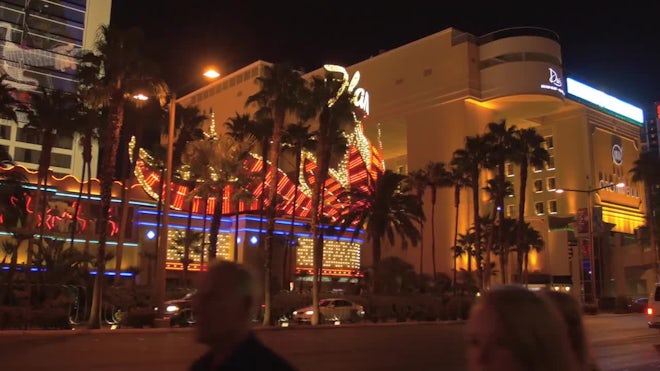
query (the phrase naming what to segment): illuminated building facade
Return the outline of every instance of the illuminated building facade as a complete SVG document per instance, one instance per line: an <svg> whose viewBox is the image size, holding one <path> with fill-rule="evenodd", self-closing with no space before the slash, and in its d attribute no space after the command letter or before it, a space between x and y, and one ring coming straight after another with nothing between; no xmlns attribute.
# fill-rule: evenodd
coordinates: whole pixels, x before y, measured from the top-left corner
<svg viewBox="0 0 660 371"><path fill-rule="evenodd" d="M57 0L53 1L29 0L12 0L0 2L0 73L7 75L7 83L18 90L19 98L24 98L28 92L37 91L39 87L69 91L76 91L76 70L82 51L94 49L99 27L110 22L111 0ZM20 114L18 125L10 121L0 120L0 146L14 161L31 169L37 169L40 151L40 138L24 128L26 117ZM77 134L73 137L59 136L53 150L51 169L61 176L69 174L80 174L83 163ZM94 142L93 155L97 157L98 147ZM92 174L96 174L96 163L92 163Z"/></svg>

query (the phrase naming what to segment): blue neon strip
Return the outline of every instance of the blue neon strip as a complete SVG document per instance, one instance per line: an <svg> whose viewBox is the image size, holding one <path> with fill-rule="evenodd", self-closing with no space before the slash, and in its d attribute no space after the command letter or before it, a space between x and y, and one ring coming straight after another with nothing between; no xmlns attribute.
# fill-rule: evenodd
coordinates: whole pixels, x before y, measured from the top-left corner
<svg viewBox="0 0 660 371"><path fill-rule="evenodd" d="M353 239L349 237L329 236L324 236L324 239L331 239L350 242L363 243L364 240L356 238ZM303 237L310 238L314 237L312 233L306 233L298 232L293 235L297 237ZM246 232L259 233L259 228L242 228L237 231L241 232L245 231ZM290 233L286 231L279 231L275 230L273 234L282 235L287 235ZM260 233L266 233L266 229L262 229Z"/></svg>
<svg viewBox="0 0 660 371"><path fill-rule="evenodd" d="M189 214L185 214L175 213L169 212L169 217L179 218L183 218L187 219ZM156 211L148 210L138 210L138 214L151 215L156 215L160 214ZM204 218L205 217L193 214L192 213L191 218L192 219L199 220L203 220ZM221 218L222 223L223 222L230 222L234 219L230 218ZM207 216L206 219L211 221L212 217L213 216Z"/></svg>
<svg viewBox="0 0 660 371"><path fill-rule="evenodd" d="M138 247L138 243L126 242L124 242L123 246L132 247ZM118 243L119 242L113 241L106 241L107 246L108 245L117 245ZM10 236L13 235L9 232L6 232L0 231L0 235ZM83 239L74 239L74 242L83 243L87 241ZM99 244L99 240L90 240L89 242L93 244ZM59 239L57 240L70 241L70 239L69 239ZM34 237L39 237L39 235L35 233ZM49 236L44 236L47 237Z"/></svg>
<svg viewBox="0 0 660 371"><path fill-rule="evenodd" d="M133 277L134 275L133 273L129 272L120 272L119 275L125 277ZM116 274L116 272L112 271L107 271L103 273L108 276L115 276ZM89 271L90 275L96 275L97 273L97 271Z"/></svg>
<svg viewBox="0 0 660 371"><path fill-rule="evenodd" d="M22 185L22 188L30 189L35 190L39 189L38 188L37 186L27 185ZM59 191L58 190L54 188L47 188L49 187L45 188L46 191L55 192Z"/></svg>
<svg viewBox="0 0 660 371"><path fill-rule="evenodd" d="M145 226L158 227L158 223L146 222L137 222L138 226ZM170 225L169 228L176 229L181 229L185 230L187 226L174 225ZM195 227L191 226L191 230L202 231L203 231L203 228L199 227ZM220 232L225 233L230 233L233 231L228 230L220 229Z"/></svg>

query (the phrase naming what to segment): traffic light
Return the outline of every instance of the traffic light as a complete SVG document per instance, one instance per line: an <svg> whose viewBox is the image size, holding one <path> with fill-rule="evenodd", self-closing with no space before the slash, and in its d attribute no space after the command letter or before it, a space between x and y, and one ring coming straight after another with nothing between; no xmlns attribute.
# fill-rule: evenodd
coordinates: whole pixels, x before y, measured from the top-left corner
<svg viewBox="0 0 660 371"><path fill-rule="evenodd" d="M568 253L569 260L572 260L573 258L574 250L573 246L569 246Z"/></svg>

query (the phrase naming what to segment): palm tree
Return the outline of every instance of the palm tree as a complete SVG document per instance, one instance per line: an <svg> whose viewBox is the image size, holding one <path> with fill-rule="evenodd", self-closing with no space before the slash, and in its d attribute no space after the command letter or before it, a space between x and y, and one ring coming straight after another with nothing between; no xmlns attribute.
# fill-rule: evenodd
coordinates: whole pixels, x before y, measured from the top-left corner
<svg viewBox="0 0 660 371"><path fill-rule="evenodd" d="M488 149L484 136L479 135L466 137L464 148L454 151L451 162L451 165L464 170L472 192L473 214L475 237L475 256L477 260L477 267L478 271L480 288L484 288L484 279L482 269L482 252L480 216L480 174L484 163L484 159Z"/></svg>
<svg viewBox="0 0 660 371"><path fill-rule="evenodd" d="M311 90L309 98L309 117L318 117L319 128L317 134L317 145L316 152L317 172L312 193L311 218L314 239L313 252L312 315L311 324L316 325L319 321L319 294L320 288L319 277L322 267L323 245L321 220L323 215L323 197L331 159L338 146L345 146L345 141L338 140L346 127L355 127L355 117L352 93L340 90L344 83L343 79L338 78L329 72L323 77L314 77L311 84Z"/></svg>
<svg viewBox="0 0 660 371"><path fill-rule="evenodd" d="M421 205L423 205L423 200L425 192L428 186L428 175L424 169L418 169L408 174L408 180L412 189L417 197ZM422 219L419 224L420 232L420 275L423 275L424 249L424 219Z"/></svg>
<svg viewBox="0 0 660 371"><path fill-rule="evenodd" d="M292 172L291 179L295 186L293 198L293 208L289 233L283 260L283 280L287 269L288 253L292 246L294 239L294 228L297 212L297 201L299 194L301 168L302 164L302 155L304 150L311 151L315 149L316 143L316 132L310 132L310 126L304 123L295 123L287 125L283 133L282 142L286 151L294 155L294 171Z"/></svg>
<svg viewBox="0 0 660 371"><path fill-rule="evenodd" d="M99 221L99 240L97 266L90 316L90 328L100 328L102 292L105 269L105 257L112 184L114 179L118 145L123 124L125 106L137 91L147 89L164 105L168 87L154 75L155 68L144 57L142 53L146 50L143 33L136 28L122 30L101 26L101 37L95 42L98 53L86 52L83 56L78 70L81 90L86 103L93 108L107 107L109 114L109 123L102 136L102 143L104 154L101 160L101 203Z"/></svg>
<svg viewBox="0 0 660 371"><path fill-rule="evenodd" d="M8 75L3 73L0 77L0 118L12 121L17 123L17 117L16 110L23 108L21 103L16 99L16 89L10 86L7 82Z"/></svg>
<svg viewBox="0 0 660 371"><path fill-rule="evenodd" d="M0 172L0 211L3 216L2 221L2 225L12 235L12 239L6 242L3 246L5 250L10 256L10 265L6 277L4 277L5 285L5 289L0 302L6 302L10 298L12 292L14 273L16 272L18 260L18 248L23 240L33 239L33 235L30 228L26 228L28 220L27 201L26 192L23 186L27 181L25 175L16 168Z"/></svg>
<svg viewBox="0 0 660 371"><path fill-rule="evenodd" d="M373 252L373 266L377 265L381 259L381 244L384 239L388 239L390 244L394 244L395 236L401 237L403 249L407 248L409 240L414 247L419 242L421 235L416 226L425 218L421 202L417 196L409 193L405 186L406 176L387 170L383 173L379 173L374 181L369 186L367 190L361 189L352 189L340 197L348 204L341 216L341 226L342 232L349 227L354 227L353 238L357 238L364 227L367 242L372 242Z"/></svg>
<svg viewBox="0 0 660 371"><path fill-rule="evenodd" d="M526 194L529 166L541 167L549 161L549 153L543 146L544 138L533 128L522 128L515 131L513 140L514 148L512 152L513 158L513 162L520 166L520 180L518 196L518 224L522 227L525 223L525 212ZM519 280L522 280L523 257L520 251L524 251L524 228L517 228L517 248L518 274Z"/></svg>
<svg viewBox="0 0 660 371"><path fill-rule="evenodd" d="M193 141L189 143L183 155L183 162L189 166L192 173L197 174L198 180L195 187L190 193L190 197L200 196L204 198L215 197L215 205L211 223L209 261L216 258L218 237L222 214L222 207L226 187L230 186L238 180L246 178L248 172L244 165L249 154L248 149L243 143L237 142L225 137L216 140L210 139Z"/></svg>
<svg viewBox="0 0 660 371"><path fill-rule="evenodd" d="M435 208L437 200L437 194L438 188L451 186L450 174L443 162L428 162L426 169L427 179L428 181L427 186L429 187L431 194L431 247L433 276L434 280L437 276L436 261L435 220Z"/></svg>
<svg viewBox="0 0 660 371"><path fill-rule="evenodd" d="M269 158L271 164L270 171L270 186L268 190L268 212L265 245L266 256L264 277L265 307L263 321L265 325L271 325L271 313L270 286L272 255L272 249L277 203L277 190L279 171L279 159L281 148L281 140L285 119L288 114L299 114L304 110L303 99L305 92L305 82L301 73L285 65L266 66L263 76L256 79L261 88L258 92L247 99L246 105L256 104L261 108L267 109L273 122L273 127Z"/></svg>
<svg viewBox="0 0 660 371"><path fill-rule="evenodd" d="M517 245L518 250L522 247L523 262L523 266L522 271L523 277L522 282L526 284L528 283L528 271L529 253L532 249L538 252L542 251L544 247L544 241L540 233L535 229L528 223L521 224L523 225L517 224L515 229L522 228L523 241L521 245Z"/></svg>
<svg viewBox="0 0 660 371"><path fill-rule="evenodd" d="M660 282L660 258L658 250L656 233L657 221L655 213L655 199L657 195L657 189L660 184L660 158L657 153L651 152L643 152L635 162L633 167L630 171L633 182L642 182L644 186L646 198L646 210L647 226L649 229L650 241L650 245L654 252L656 261L654 265L656 272L656 277Z"/></svg>
<svg viewBox="0 0 660 371"><path fill-rule="evenodd" d="M199 246L202 240L202 233L196 232L191 232L187 230L183 232L176 231L172 240L173 244L171 245L183 266L181 279L183 288L188 286L188 269L189 265L192 261L190 258L190 254L191 250L198 250L194 248Z"/></svg>
<svg viewBox="0 0 660 371"><path fill-rule="evenodd" d="M41 188L47 186L48 171L51 164L52 151L58 137L71 137L77 128L78 122L79 107L76 95L58 90L48 90L42 87L38 91L30 94L30 106L27 113L28 121L25 128L37 134L41 140L41 148L37 178L37 194L36 198L41 214L41 221L39 242L42 244L46 228L47 196Z"/></svg>
<svg viewBox="0 0 660 371"><path fill-rule="evenodd" d="M459 209L462 189L468 187L470 180L464 169L460 168L457 164L452 164L449 173L449 179L454 191L454 205L455 209L454 232L454 241L453 246L457 246L458 240ZM454 252L453 259L453 285L456 286L457 272L457 260L458 256Z"/></svg>

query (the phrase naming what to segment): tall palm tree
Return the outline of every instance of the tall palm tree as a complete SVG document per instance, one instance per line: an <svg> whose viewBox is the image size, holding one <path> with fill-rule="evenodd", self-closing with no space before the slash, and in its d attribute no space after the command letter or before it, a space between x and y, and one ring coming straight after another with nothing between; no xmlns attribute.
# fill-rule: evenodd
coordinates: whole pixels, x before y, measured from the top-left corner
<svg viewBox="0 0 660 371"><path fill-rule="evenodd" d="M46 229L47 195L43 190L47 185L48 171L51 165L52 151L58 137L72 137L77 128L78 122L79 107L76 95L58 90L49 90L42 87L37 91L30 94L29 109L27 113L28 122L24 128L37 134L41 142L41 148L37 178L37 195L36 200L41 217L39 244L43 243L44 234Z"/></svg>
<svg viewBox="0 0 660 371"><path fill-rule="evenodd" d="M428 186L428 176L425 169L420 169L413 171L408 174L408 180L411 188L422 205L423 207L423 201L424 195ZM420 235L420 256L419 271L420 275L423 275L424 249L424 219L419 221Z"/></svg>
<svg viewBox="0 0 660 371"><path fill-rule="evenodd" d="M312 232L315 239L313 247L312 315L311 324L316 325L319 321L319 294L320 288L319 277L322 267L323 244L321 219L323 219L323 198L326 182L333 153L337 151L337 146L345 146L345 142L338 141L345 128L353 128L355 124L355 110L352 93L340 90L344 83L343 79L328 72L324 77L313 77L311 84L311 90L309 98L309 108L308 117L318 117L318 123L316 155L317 169L312 194L311 216Z"/></svg>
<svg viewBox="0 0 660 371"><path fill-rule="evenodd" d="M392 245L397 235L401 238L403 249L407 248L409 240L412 245L416 246L420 239L420 233L416 226L424 219L422 204L416 195L409 193L406 184L406 176L387 170L383 173L379 173L374 181L369 186L367 190L361 189L353 189L339 197L349 204L341 216L341 225L342 231L349 227L354 227L353 237L357 237L364 227L366 234L366 240L372 243L373 253L373 266L377 265L381 259L382 250L381 243L386 237Z"/></svg>
<svg viewBox="0 0 660 371"><path fill-rule="evenodd" d="M526 194L529 166L541 167L549 161L549 152L543 147L544 139L534 128L522 128L515 131L513 135L513 141L514 147L512 152L513 158L513 162L519 165L520 181L518 195L518 212L517 219L520 226L525 225L525 214ZM517 236L517 248L518 274L519 280L522 280L523 256L521 253L524 249L525 228L521 227L516 230Z"/></svg>
<svg viewBox="0 0 660 371"><path fill-rule="evenodd" d="M437 275L436 262L436 252L435 229L435 209L437 201L437 192L439 188L451 186L450 172L447 169L445 163L439 162L429 162L426 167L427 180L428 180L427 186L429 187L431 196L431 244L432 266L433 278L435 279Z"/></svg>
<svg viewBox="0 0 660 371"><path fill-rule="evenodd" d="M469 186L472 192L473 214L475 237L475 257L477 260L477 267L479 278L479 284L480 288L484 288L484 279L482 269L483 265L481 261L482 257L482 252L480 208L480 176L484 163L484 159L488 149L484 136L480 135L466 137L464 148L454 151L451 162L451 165L464 170L466 177L469 181Z"/></svg>
<svg viewBox="0 0 660 371"><path fill-rule="evenodd" d="M638 159L634 161L634 165L630 172L633 182L641 182L644 186L646 198L646 212L647 226L649 229L650 241L650 245L654 252L656 261L654 265L656 275L656 279L660 281L660 255L658 251L656 231L657 229L657 217L655 214L655 199L658 195L657 189L660 184L660 158L656 152L642 152Z"/></svg>
<svg viewBox="0 0 660 371"><path fill-rule="evenodd" d="M8 75L3 73L0 77L0 118L12 121L17 123L17 118L16 109L22 109L23 105L16 99L16 89L10 86L7 82Z"/></svg>
<svg viewBox="0 0 660 371"><path fill-rule="evenodd" d="M455 220L454 221L454 241L453 246L457 246L459 233L458 232L459 217L461 194L462 189L468 187L470 180L464 169L460 168L458 164L452 164L448 175L449 181L453 187L454 195ZM457 260L458 256L454 252L453 259L453 285L456 286L457 272Z"/></svg>
<svg viewBox="0 0 660 371"><path fill-rule="evenodd" d="M513 159L514 134L517 129L515 125L507 125L505 119L498 122L491 122L487 124L487 132L485 135L486 141L490 148L486 157L486 167L495 170L495 178L500 184L494 189L499 191L494 197L494 219L501 223L505 216L504 209L504 200L506 195L503 192L506 187L502 184L506 181L505 170L506 162ZM489 236L486 244L485 263L485 269L490 270L490 260L493 244L497 243L502 244L502 235L500 229L492 229L493 236ZM486 271L484 275L486 287L489 287L491 277L490 272Z"/></svg>
<svg viewBox="0 0 660 371"><path fill-rule="evenodd" d="M277 64L272 66L266 66L263 76L257 77L256 81L260 86L260 90L246 100L246 105L255 104L259 107L269 109L270 117L273 121L273 128L270 146L269 160L271 164L270 171L270 186L268 190L268 211L265 244L265 275L264 288L265 296L264 325L271 325L271 307L270 290L272 251L277 201L277 190L279 171L279 158L281 150L281 138L285 120L288 114L300 114L304 108L303 99L306 90L305 81L301 73L285 65Z"/></svg>
<svg viewBox="0 0 660 371"><path fill-rule="evenodd" d="M294 239L294 227L296 218L299 192L303 150L310 151L314 150L316 146L316 133L310 131L310 126L304 123L300 122L287 125L283 133L282 141L285 151L291 153L294 157L294 169L291 176L291 179L294 185L293 206L291 221L283 262L283 280L287 269L288 253L292 247Z"/></svg>
<svg viewBox="0 0 660 371"><path fill-rule="evenodd" d="M97 265L89 323L91 328L100 328L103 281L105 273L106 243L108 235L108 225L112 184L114 179L118 145L123 124L125 106L137 91L147 89L164 104L168 90L166 85L154 75L155 67L145 59L143 53L146 49L143 32L136 28L123 30L102 26L100 30L101 35L95 44L97 52L87 52L83 55L78 71L81 91L85 100L92 108L107 107L109 114L109 123L102 135L102 145L104 152L101 162L101 203L99 221L99 239Z"/></svg>

